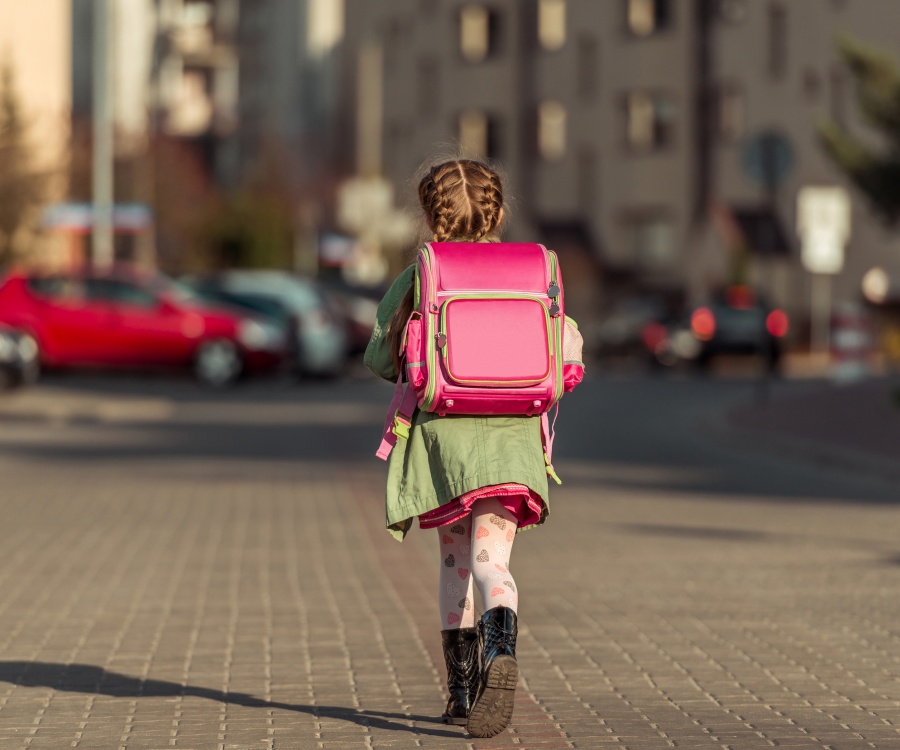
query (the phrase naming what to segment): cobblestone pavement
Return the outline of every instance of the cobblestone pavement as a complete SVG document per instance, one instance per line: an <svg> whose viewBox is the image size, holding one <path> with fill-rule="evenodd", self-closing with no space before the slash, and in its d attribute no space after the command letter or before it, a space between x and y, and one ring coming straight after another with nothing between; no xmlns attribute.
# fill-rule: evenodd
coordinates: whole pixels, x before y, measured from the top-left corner
<svg viewBox="0 0 900 750"><path fill-rule="evenodd" d="M512 728L498 738L476 742L437 721L445 700L435 601L437 558L432 535L416 531L400 546L382 530L383 468L370 458L385 391L354 384L299 392L162 395L167 386L154 384L156 409L139 399L108 398L114 420L78 408L44 419L32 414L3 419L0 443L0 748L539 748L900 748L900 507L896 484L876 484L814 468L802 477L808 493L757 492L728 484L746 466L774 484L787 467L772 456L750 459L714 453L707 464L666 459L660 446L629 458L601 447L593 460L583 450L557 462L566 483L555 491L549 524L518 537L512 561L522 595L520 646L522 673ZM605 383L606 396L581 401L580 416L614 416L616 408L649 402L645 391ZM630 428L638 441L668 430L682 447L690 441L676 414L649 411ZM587 422L569 418L569 439L590 440Z"/></svg>

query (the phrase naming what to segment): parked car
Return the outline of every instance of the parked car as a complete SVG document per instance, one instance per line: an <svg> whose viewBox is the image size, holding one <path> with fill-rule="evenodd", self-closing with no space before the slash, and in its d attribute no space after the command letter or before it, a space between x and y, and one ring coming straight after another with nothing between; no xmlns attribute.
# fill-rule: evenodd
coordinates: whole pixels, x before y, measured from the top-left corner
<svg viewBox="0 0 900 750"><path fill-rule="evenodd" d="M33 338L42 367L96 366L117 368L152 367L191 367L200 381L218 386L234 381L243 372L254 372L276 367L284 357L285 339L282 331L264 319L205 304L163 276L121 270L108 274L11 275L0 284L0 322Z"/></svg>
<svg viewBox="0 0 900 750"><path fill-rule="evenodd" d="M30 335L4 325L0 325L0 390L8 390L32 382L37 376L39 369L37 344Z"/></svg>
<svg viewBox="0 0 900 750"><path fill-rule="evenodd" d="M376 288L360 287L339 283L330 283L323 286L323 290L343 320L348 336L348 353L352 355L363 354L371 337L375 325L378 305L387 288Z"/></svg>
<svg viewBox="0 0 900 750"><path fill-rule="evenodd" d="M649 324L661 325L671 318L669 307L661 298L653 296L635 296L620 301L602 320L595 328L591 341L593 351L599 356L625 356L643 358L647 352L645 332Z"/></svg>
<svg viewBox="0 0 900 750"><path fill-rule="evenodd" d="M686 320L666 326L658 325L645 327L644 336L648 350L652 351L660 363L670 365L689 360L702 368L707 368L715 357L722 354L756 356L762 358L770 371L777 371L782 353L782 342L788 331L789 323L787 316L782 310L770 307L750 286L729 286L705 305L695 308Z"/></svg>
<svg viewBox="0 0 900 750"><path fill-rule="evenodd" d="M325 377L339 376L344 367L348 352L348 335L340 316L313 280L276 270L236 270L206 276L188 277L181 280L201 297L210 301L232 305L267 316L290 330L295 368L299 374Z"/></svg>

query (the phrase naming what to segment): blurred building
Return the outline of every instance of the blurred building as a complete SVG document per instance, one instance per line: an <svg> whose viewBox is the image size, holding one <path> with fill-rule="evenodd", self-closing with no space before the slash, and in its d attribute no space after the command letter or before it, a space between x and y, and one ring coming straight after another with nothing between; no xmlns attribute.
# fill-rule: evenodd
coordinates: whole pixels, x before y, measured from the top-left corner
<svg viewBox="0 0 900 750"><path fill-rule="evenodd" d="M113 5L114 69L117 149L136 136L154 132L177 138L193 145L220 184L233 187L253 168L267 143L276 142L288 151L333 131L337 84L335 48L343 33L343 0L117 0ZM72 115L79 120L91 120L93 0L41 0L45 2L72 2ZM313 150L313 162L328 155L321 148ZM298 161L301 167L307 167L310 160Z"/></svg>
<svg viewBox="0 0 900 750"><path fill-rule="evenodd" d="M71 70L70 43L70 0L32 0L26 3L4 3L0 20L0 65L8 67L12 75L14 94L20 106L26 133L27 147L32 160L31 168L49 177L46 195L47 200L59 200L64 196L66 185L63 166L68 149L69 129L69 115L72 99L70 85ZM29 249L38 257L52 255L56 250L54 238L40 236L29 239ZM29 227L37 225L37 217L28 216L27 223Z"/></svg>
<svg viewBox="0 0 900 750"><path fill-rule="evenodd" d="M177 167L188 179L197 181L204 172L208 182L227 191L246 186L251 180L271 180L273 163L284 186L296 192L333 165L334 113L337 59L334 50L343 33L343 4L341 0L116 0L109 4L112 28L118 200L151 200L161 176L157 170ZM72 116L78 130L89 134L93 106L92 79L94 0L65 0L71 4ZM81 166L80 196L89 188L87 165ZM149 147L158 149L154 156L146 156Z"/></svg>
<svg viewBox="0 0 900 750"><path fill-rule="evenodd" d="M32 144L38 160L44 168L57 168L65 152L68 134L68 114L71 104L69 81L71 67L69 30L70 26L69 0L34 0L27 3L9 3L4 5L0 27L0 63L11 66L16 96L21 103L26 122L30 123Z"/></svg>
<svg viewBox="0 0 900 750"><path fill-rule="evenodd" d="M647 290L698 301L715 286L743 274L781 304L804 316L809 308L808 275L800 265L794 226L795 199L800 186L845 181L819 149L816 121L826 113L852 121L856 116L850 77L838 61L834 36L839 30L892 50L900 6L891 0L386 0L347 0L347 109L356 125L356 170L383 173L397 186L406 185L424 159L453 149L498 160L507 171L514 218L513 239L540 239L567 255L569 292L582 310ZM862 275L873 265L897 264L893 238L877 226L862 202L854 198L854 230L844 271L835 281L836 299L857 298ZM749 251L749 264L741 263L740 247Z"/></svg>
<svg viewBox="0 0 900 750"><path fill-rule="evenodd" d="M234 182L237 166L237 140L239 81L238 53L236 48L239 17L239 0L154 0L155 47L151 70L151 98L147 103L155 132L181 139L192 146L216 180L226 184Z"/></svg>
<svg viewBox="0 0 900 750"><path fill-rule="evenodd" d="M241 2L237 48L240 64L238 112L240 127L240 148L241 170L245 174L256 167L258 159L274 144L290 162L299 182L309 178L331 163L336 142L333 138L337 84L337 61L335 50L343 35L343 0L271 0L256 2Z"/></svg>
<svg viewBox="0 0 900 750"><path fill-rule="evenodd" d="M151 98L151 75L156 27L156 14L153 0L117 0L111 7L112 48L110 52L112 60L113 112L118 152L134 152L144 147L149 127L149 105ZM70 0L71 12L70 48L71 52L71 116L76 125L89 125L92 118L93 96L94 3L90 0Z"/></svg>

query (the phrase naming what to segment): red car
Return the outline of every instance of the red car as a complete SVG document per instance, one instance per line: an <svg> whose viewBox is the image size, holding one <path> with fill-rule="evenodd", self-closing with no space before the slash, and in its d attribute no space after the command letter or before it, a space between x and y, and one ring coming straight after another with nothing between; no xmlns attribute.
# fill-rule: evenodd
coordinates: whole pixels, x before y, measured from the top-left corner
<svg viewBox="0 0 900 750"><path fill-rule="evenodd" d="M0 322L30 335L37 343L41 365L50 367L89 366L114 367L192 367L198 379L218 386L235 380L241 373L269 369L278 365L284 357L286 344L285 334L277 325L224 308L217 308L194 299L191 294L164 277L121 272L108 275L11 275L0 286Z"/></svg>

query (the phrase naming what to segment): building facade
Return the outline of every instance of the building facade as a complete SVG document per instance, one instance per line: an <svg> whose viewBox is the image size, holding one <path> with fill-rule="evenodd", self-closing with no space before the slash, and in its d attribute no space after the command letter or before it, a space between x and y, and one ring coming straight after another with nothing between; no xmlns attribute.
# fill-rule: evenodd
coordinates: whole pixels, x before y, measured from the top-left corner
<svg viewBox="0 0 900 750"><path fill-rule="evenodd" d="M820 148L816 127L827 114L858 123L850 74L840 65L835 36L843 32L894 51L890 19L900 21L900 6L890 0L386 0L376 3L348 0L347 70L352 72L346 101L359 133L356 152L372 151L373 133L379 154L356 160L380 171L399 187L406 185L424 159L453 150L498 160L506 170L513 201L513 239L541 239L592 260L597 275L578 293L607 308L617 297L648 290L699 302L718 285L742 277L802 319L809 311L809 275L802 267L794 228L797 192L805 184L846 184ZM836 299L858 299L860 279L868 268L879 265L900 270L895 240L877 225L861 198L853 193L854 228L844 271L833 279ZM381 105L360 111L360 91L373 89L372 72L352 58L365 54L380 60ZM587 263L577 277L590 273Z"/></svg>
<svg viewBox="0 0 900 750"><path fill-rule="evenodd" d="M65 164L69 141L69 113L71 105L70 13L69 0L36 0L28 3L7 3L3 9L3 21L0 25L0 64L10 75L9 80L24 128L29 170L47 176L44 198L48 201L58 201L66 194ZM22 257L29 255L44 263L51 262L65 250L57 238L38 231L40 216L38 211L28 211L14 239L16 254Z"/></svg>

